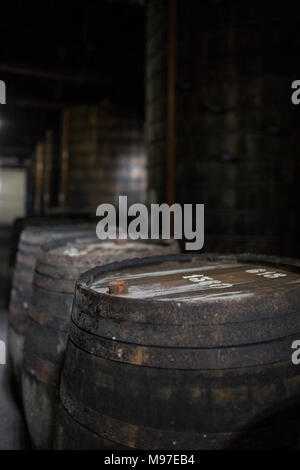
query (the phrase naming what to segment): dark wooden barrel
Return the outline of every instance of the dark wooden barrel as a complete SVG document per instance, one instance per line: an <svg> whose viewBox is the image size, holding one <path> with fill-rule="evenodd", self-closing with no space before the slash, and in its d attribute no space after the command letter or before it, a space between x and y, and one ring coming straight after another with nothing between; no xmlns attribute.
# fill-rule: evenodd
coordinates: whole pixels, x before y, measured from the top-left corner
<svg viewBox="0 0 300 470"><path fill-rule="evenodd" d="M8 344L9 355L14 375L18 385L20 385L21 377L21 368L23 359L24 337L26 329L27 313L31 295L33 278L37 256L41 245L52 240L62 238L73 233L89 231L95 231L95 225L67 223L63 225L52 225L26 228L21 234L18 248L18 252L13 277L9 309Z"/></svg>
<svg viewBox="0 0 300 470"><path fill-rule="evenodd" d="M26 418L29 431L34 447L40 449L47 449L51 448L53 436L53 430L60 378L61 367L67 341L72 302L75 283L79 276L88 269L97 265L101 265L117 260L173 253L178 253L178 243L167 244L128 241L125 245L111 241L101 241L89 235L54 241L42 247L39 256L35 273L26 334L22 381L22 392Z"/></svg>
<svg viewBox="0 0 300 470"><path fill-rule="evenodd" d="M77 106L66 108L63 113L62 120L62 172L61 176L62 198L63 205L79 208L91 208L94 212L99 204L104 203L117 204L119 195L127 195L129 203L145 202L146 170L146 158L144 146L143 121L136 112L113 104L107 101L102 101L99 105L89 106Z"/></svg>
<svg viewBox="0 0 300 470"><path fill-rule="evenodd" d="M55 439L55 449L159 449L168 450L193 449L260 448L296 448L299 444L300 367L292 364L292 342L300 338L300 262L271 257L248 255L180 255L149 260L132 260L96 268L84 274L77 283L70 333L61 379L60 400ZM128 294L114 295L108 293L112 281L124 284L128 287Z"/></svg>

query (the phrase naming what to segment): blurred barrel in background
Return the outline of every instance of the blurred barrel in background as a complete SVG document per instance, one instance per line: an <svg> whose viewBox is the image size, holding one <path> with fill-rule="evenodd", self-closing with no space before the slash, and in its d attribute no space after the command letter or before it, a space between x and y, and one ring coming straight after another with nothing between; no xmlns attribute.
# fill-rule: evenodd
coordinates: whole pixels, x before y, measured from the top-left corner
<svg viewBox="0 0 300 470"><path fill-rule="evenodd" d="M44 169L44 184L43 195L44 213L48 214L50 209L58 207L59 203L59 189L61 165L60 160L60 143L59 132L56 127L47 131L45 139L45 149L44 160L45 164Z"/></svg>
<svg viewBox="0 0 300 470"><path fill-rule="evenodd" d="M38 142L28 168L28 180L27 189L28 193L27 200L27 211L29 215L41 216L49 213L50 209L58 207L59 203L60 179L61 166L60 153L60 138L58 126L54 126L47 130L45 137Z"/></svg>
<svg viewBox="0 0 300 470"><path fill-rule="evenodd" d="M145 198L146 174L146 160L144 144L143 121L136 112L113 104L107 101L103 101L99 105L70 107L64 110L62 118L62 163L61 186L61 204L79 209L89 209L94 213L100 203L118 203L118 195L127 195L129 203L144 202Z"/></svg>
<svg viewBox="0 0 300 470"><path fill-rule="evenodd" d="M9 309L8 344L8 349L14 375L18 385L20 388L21 374L21 370L23 359L24 342L27 323L27 315L32 289L32 284L36 261L40 247L44 243L57 239L65 237L74 233L89 231L91 234L95 232L95 225L79 224L70 223L68 226L66 221L64 225L32 227L26 228L22 233L20 238L16 263L14 271Z"/></svg>
<svg viewBox="0 0 300 470"><path fill-rule="evenodd" d="M166 199L165 193L167 170L165 165L167 148L171 145L168 124L171 112L168 106L168 94L174 93L176 101L175 126L175 158L176 162L175 195L176 203L205 203L205 250L210 251L247 251L299 256L299 203L298 184L300 143L298 137L299 112L291 103L291 82L299 76L297 59L299 40L297 32L299 17L293 15L283 2L258 1L243 3L232 0L228 2L207 0L202 2L178 0L174 2L149 0L147 17L147 62L146 77L147 121L146 130L149 164L149 201L154 202ZM173 51L176 55L175 88L170 90L167 52ZM169 4L176 4L175 39L170 36L170 17Z"/></svg>
<svg viewBox="0 0 300 470"><path fill-rule="evenodd" d="M31 184L30 186L32 214L39 215L43 215L44 203L44 179L45 157L45 140L40 140L37 144L34 153L32 157L32 161L30 169L31 173Z"/></svg>
<svg viewBox="0 0 300 470"><path fill-rule="evenodd" d="M35 272L32 295L30 304L25 343L22 382L22 393L26 419L31 439L35 449L49 449L52 445L61 369L68 336L71 311L75 282L83 272L97 265L101 265L128 258L157 256L163 254L179 253L178 244L174 242L168 245L155 243L129 241L121 244L117 241L101 241L90 235L82 235L54 241L41 247Z"/></svg>
<svg viewBox="0 0 300 470"><path fill-rule="evenodd" d="M165 190L166 182L166 172L167 136L167 95L168 91L167 87L168 71L168 1L150 0L147 7L146 42L146 134L148 169L148 189L147 196L150 203L164 202L166 198Z"/></svg>
<svg viewBox="0 0 300 470"><path fill-rule="evenodd" d="M160 450L248 448L260 449L299 448L300 369L291 362L292 342L299 338L300 263L279 258L251 255L211 255L181 255L144 260L132 260L96 268L84 274L77 283L70 334L63 368L55 444L57 449L129 449ZM125 289L117 295L110 289L120 284Z"/></svg>

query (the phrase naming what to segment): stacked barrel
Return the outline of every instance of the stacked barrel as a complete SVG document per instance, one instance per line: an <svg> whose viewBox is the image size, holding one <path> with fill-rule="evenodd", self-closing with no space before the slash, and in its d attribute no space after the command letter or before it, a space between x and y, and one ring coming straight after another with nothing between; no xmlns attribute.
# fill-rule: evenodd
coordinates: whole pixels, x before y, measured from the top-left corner
<svg viewBox="0 0 300 470"><path fill-rule="evenodd" d="M175 45L176 61L176 111L175 115L176 135L176 201L183 203L205 203L205 249L221 251L249 251L291 255L299 255L299 198L297 194L297 175L299 171L299 141L298 137L299 113L291 104L291 83L299 74L299 67L296 59L299 40L297 32L298 18L281 2L241 2L235 1L219 2L208 0L203 2L178 0L174 2L150 0L148 8L147 43L147 140L149 152L149 198L160 200L164 197L166 148L167 122L166 98L169 91L167 87L165 54L167 49L169 4L176 3L176 38Z"/></svg>
<svg viewBox="0 0 300 470"><path fill-rule="evenodd" d="M21 233L15 267L10 303L8 342L9 356L18 394L24 407L29 432L33 448L48 449L52 447L53 431L55 423L61 367L68 336L73 295L76 280L84 271L97 265L102 265L118 260L140 257L154 256L179 252L178 243L150 242L138 242L119 240L99 241L96 236L96 224L80 224L75 221L62 218L60 223L52 226L45 217L45 224L25 228Z"/></svg>
<svg viewBox="0 0 300 470"><path fill-rule="evenodd" d="M146 161L144 145L143 126L137 113L113 104L108 101L104 101L98 105L90 106L81 106L66 108L63 113L62 124L62 156L61 197L63 205L80 209L87 209L94 212L100 203L105 203L117 204L119 195L127 195L129 203L144 202L145 198L146 170Z"/></svg>
<svg viewBox="0 0 300 470"><path fill-rule="evenodd" d="M44 243L48 241L66 237L69 234L86 231L92 232L94 227L83 224L79 225L74 224L64 225L62 222L60 225L52 226L48 224L43 226L31 227L27 228L21 233L13 278L12 287L10 298L8 338L9 346L9 353L14 376L20 392L21 376L21 370L23 359L24 342L26 333L27 323L27 315L31 297L32 289L32 285L36 262L40 247Z"/></svg>
<svg viewBox="0 0 300 470"><path fill-rule="evenodd" d="M41 449L51 448L56 415L61 368L69 332L71 310L75 283L78 277L89 268L119 260L131 258L153 256L168 253L178 253L178 247L176 243L169 245L135 242L120 243L112 241L101 241L96 239L95 234L86 234L55 241L41 248L35 272L31 299L28 314L22 380L22 393L26 418L30 434L34 447Z"/></svg>
<svg viewBox="0 0 300 470"><path fill-rule="evenodd" d="M22 399L32 446L39 449L144 449L148 450L219 449L298 448L300 375L298 366L292 362L293 344L299 337L300 263L289 259L254 255L177 255L179 245L118 240L99 241L94 229L73 226L51 229L27 228L21 236L11 307L9 348L14 354L25 340L24 357L22 351L16 372L22 376Z"/></svg>

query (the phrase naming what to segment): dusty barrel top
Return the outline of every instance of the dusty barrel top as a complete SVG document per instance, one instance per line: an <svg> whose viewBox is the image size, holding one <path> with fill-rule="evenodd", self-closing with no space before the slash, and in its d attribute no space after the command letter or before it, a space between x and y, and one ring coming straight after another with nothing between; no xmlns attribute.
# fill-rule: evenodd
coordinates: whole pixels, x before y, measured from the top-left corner
<svg viewBox="0 0 300 470"><path fill-rule="evenodd" d="M156 270L147 266L126 271L126 269L111 276L111 280L122 280L128 282L128 292L125 298L146 299L154 299L162 301L202 302L208 300L215 301L229 299L239 299L264 292L279 292L300 284L300 271L296 273L285 267L270 266L263 263L249 263L232 260L206 261L199 260L197 264L194 259L194 263L174 263L169 266L159 266ZM91 289L103 294L107 293L107 278L103 279L96 280L90 285Z"/></svg>
<svg viewBox="0 0 300 470"><path fill-rule="evenodd" d="M68 267L79 268L82 274L84 268L88 269L92 266L101 265L118 260L123 260L128 258L158 256L164 254L173 254L179 252L179 246L177 242L167 244L163 243L152 243L140 241L123 240L99 240L96 236L96 234L78 234L78 236L65 237L61 239L43 245L40 252L37 269L39 271L42 264L53 266L63 274Z"/></svg>
<svg viewBox="0 0 300 470"><path fill-rule="evenodd" d="M101 240L97 239L96 235L93 237L88 235L84 236L79 235L77 238L73 237L69 239L66 238L51 244L45 245L42 250L45 257L47 253L54 257L58 256L58 261L64 259L72 259L76 262L80 261L80 258L92 257L100 258L103 256L110 256L117 257L119 254L127 256L136 253L145 253L145 257L149 252L149 256L158 252L166 250L169 253L176 253L179 249L177 243L169 244L163 244L138 241L124 240Z"/></svg>
<svg viewBox="0 0 300 470"><path fill-rule="evenodd" d="M111 272L96 269L91 272L91 278L87 275L82 277L82 285L87 287L96 293L108 296L107 286L109 282L117 280L125 281L128 286L128 293L124 294L124 299L134 299L153 300L163 302L181 302L201 305L206 302L213 302L217 303L230 301L240 303L245 299L261 295L278 295L291 291L300 292L300 262L293 260L276 259L275 257L266 257L251 255L224 256L212 255L199 255L189 257L184 256L178 258L155 260L126 265L112 266Z"/></svg>
<svg viewBox="0 0 300 470"><path fill-rule="evenodd" d="M26 227L22 232L20 238L20 243L23 243L33 245L39 245L50 239L53 235L55 233L57 237L62 236L72 236L72 231L75 233L81 232L85 232L94 230L95 224L89 223L76 223L76 221L72 223L66 223L56 224L45 226L34 226Z"/></svg>

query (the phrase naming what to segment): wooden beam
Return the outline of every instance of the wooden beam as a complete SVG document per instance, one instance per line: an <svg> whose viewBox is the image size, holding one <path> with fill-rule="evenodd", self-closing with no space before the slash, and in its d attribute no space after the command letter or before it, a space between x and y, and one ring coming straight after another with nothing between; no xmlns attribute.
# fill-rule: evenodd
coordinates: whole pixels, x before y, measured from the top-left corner
<svg viewBox="0 0 300 470"><path fill-rule="evenodd" d="M176 98L175 85L176 87L176 0L169 0L168 31L168 73L167 96L167 144L166 167L166 195L167 203L171 206L175 201L175 162L176 150L175 146L176 130L175 114Z"/></svg>
<svg viewBox="0 0 300 470"><path fill-rule="evenodd" d="M62 133L61 142L61 173L59 193L59 206L63 207L67 205L68 191L68 183L69 161L69 110L65 109L63 112L62 121L62 128L61 135Z"/></svg>
<svg viewBox="0 0 300 470"><path fill-rule="evenodd" d="M6 127L9 132L12 130L9 128L18 128L18 132L19 131L29 132L34 131L38 132L46 126L47 126L49 120L45 119L40 116L34 117L29 116L26 120L21 114L20 117L16 111L15 118L1 113L0 122L0 127ZM0 138L1 140L1 135Z"/></svg>
<svg viewBox="0 0 300 470"><path fill-rule="evenodd" d="M65 103L59 103L51 101L40 100L28 99L10 99L8 98L6 106L17 107L37 108L38 109L47 109L58 110L63 108L64 104Z"/></svg>
<svg viewBox="0 0 300 470"><path fill-rule="evenodd" d="M79 74L73 73L69 73L52 71L44 70L33 68L27 68L23 67L4 64L0 64L0 72L5 73L16 75L31 76L31 77L42 78L50 80L59 81L68 81L73 82L79 84L83 84L92 83L99 84L104 82L109 83L108 78L97 76L92 76L88 75L84 76Z"/></svg>

